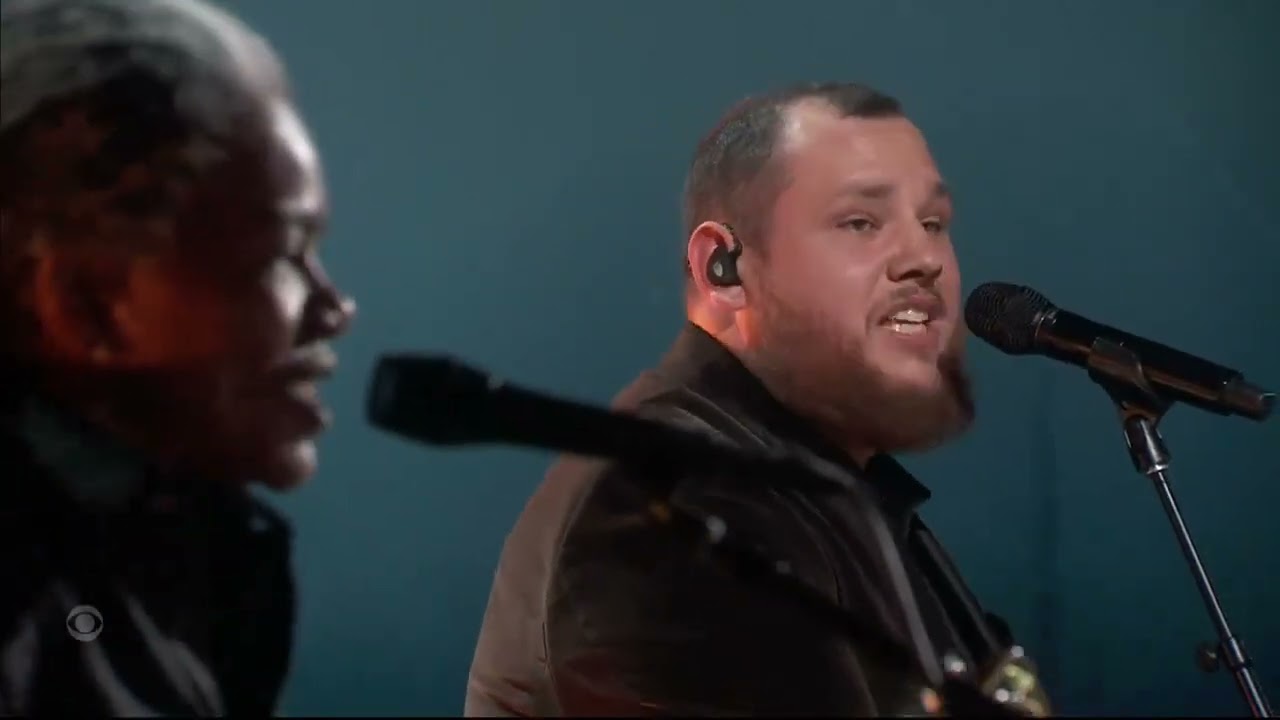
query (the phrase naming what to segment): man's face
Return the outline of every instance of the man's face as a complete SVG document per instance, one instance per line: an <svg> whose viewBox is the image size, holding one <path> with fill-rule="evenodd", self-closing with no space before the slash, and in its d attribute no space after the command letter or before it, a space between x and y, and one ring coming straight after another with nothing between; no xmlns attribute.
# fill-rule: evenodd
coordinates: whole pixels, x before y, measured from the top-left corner
<svg viewBox="0 0 1280 720"><path fill-rule="evenodd" d="M791 110L779 151L777 169L786 180L774 206L754 286L745 286L755 312L750 348L777 393L815 419L837 439L885 452L927 448L964 429L973 417L972 401L963 367L963 334L960 321L960 276L950 236L951 201L921 133L905 118L842 118L823 104L801 104Z"/></svg>
<svg viewBox="0 0 1280 720"><path fill-rule="evenodd" d="M332 286L318 258L316 245L328 210L321 165L304 126L290 104L278 93L261 101L231 146L205 149L221 159L182 179L163 162L135 166L100 195L72 194L64 205L92 204L91 222L77 226L84 242L36 243L37 268L31 294L42 331L42 356L47 365L71 368L73 378L89 372L88 392L111 405L103 419L141 448L195 472L238 481L259 481L278 488L292 487L313 474L316 464L314 438L329 422L315 385L332 371L337 360L327 342L345 332L355 307ZM145 215L132 216L111 198L129 192L131 183L178 188L150 204ZM89 142L106 135L74 120L57 142ZM105 273L115 279L100 286L93 279ZM141 237L148 251L135 250Z"/></svg>
<svg viewBox="0 0 1280 720"><path fill-rule="evenodd" d="M314 437L328 425L328 413L318 399L317 383L332 373L337 360L328 342L346 331L355 307L331 285L316 251L327 213L326 192L319 160L301 120L290 105L277 98L265 109L261 132L222 171L211 176L179 223L182 247L191 249L181 260L177 291L189 308L174 317L163 312L149 330L162 351L175 341L207 350L180 380L198 412L196 427L209 434L196 450L227 471L277 487L291 487L313 474L316 463ZM187 325L184 339L175 338L173 319ZM190 343L190 334L207 334L201 343ZM192 322L202 324L203 330L191 331ZM160 289L177 283L161 282Z"/></svg>

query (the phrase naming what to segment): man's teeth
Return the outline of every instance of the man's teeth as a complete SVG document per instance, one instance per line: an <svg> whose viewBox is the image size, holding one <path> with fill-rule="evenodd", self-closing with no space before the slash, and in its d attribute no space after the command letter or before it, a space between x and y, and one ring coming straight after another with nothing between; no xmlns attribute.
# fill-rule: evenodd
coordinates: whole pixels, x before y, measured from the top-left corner
<svg viewBox="0 0 1280 720"><path fill-rule="evenodd" d="M926 331L929 314L919 309L907 309L898 312L891 316L890 328L895 332L905 334L918 334Z"/></svg>
<svg viewBox="0 0 1280 720"><path fill-rule="evenodd" d="M290 384L289 390L294 396L307 401L317 401L319 397L319 389L316 383L312 381L300 381Z"/></svg>
<svg viewBox="0 0 1280 720"><path fill-rule="evenodd" d="M917 334L926 332L928 326L923 323L915 323L909 322L903 323L895 322L890 326L893 331L904 334Z"/></svg>
<svg viewBox="0 0 1280 720"><path fill-rule="evenodd" d="M924 323L929 320L929 316L926 312L916 309L908 309L897 312L892 316L892 320L898 323Z"/></svg>

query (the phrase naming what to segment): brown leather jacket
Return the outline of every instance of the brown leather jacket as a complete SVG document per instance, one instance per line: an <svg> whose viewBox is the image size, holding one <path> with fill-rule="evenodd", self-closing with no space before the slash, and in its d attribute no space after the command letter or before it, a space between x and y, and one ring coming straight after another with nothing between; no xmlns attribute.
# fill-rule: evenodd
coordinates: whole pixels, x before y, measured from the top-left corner
<svg viewBox="0 0 1280 720"><path fill-rule="evenodd" d="M557 462L527 505L503 548L471 669L464 711L469 716L687 715L880 715L907 711L918 696L919 679L888 671L872 654L793 606L742 583L681 539L647 522L642 497L622 476L633 470L619 464L568 457ZM790 563L796 575L843 607L874 621L904 642L908 639L905 611L890 590L887 572L851 498L825 496L709 477L677 477L675 498L682 505L717 515L772 556ZM615 406L719 436L749 448L785 448L849 467L847 459L781 406L730 352L695 326L688 326L658 368L643 374L616 399ZM864 471L897 542L935 653L953 653L972 667L1011 641L1002 622L981 610L915 511L930 494L891 458L878 456Z"/></svg>

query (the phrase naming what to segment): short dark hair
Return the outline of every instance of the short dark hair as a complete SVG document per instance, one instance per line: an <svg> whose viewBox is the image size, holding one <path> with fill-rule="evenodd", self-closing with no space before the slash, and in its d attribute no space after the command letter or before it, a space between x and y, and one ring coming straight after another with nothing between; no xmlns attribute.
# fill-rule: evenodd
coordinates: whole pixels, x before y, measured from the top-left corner
<svg viewBox="0 0 1280 720"><path fill-rule="evenodd" d="M853 83L803 83L746 99L733 106L699 142L686 178L683 197L683 227L686 239L699 224L710 219L731 223L740 241L750 244L760 237L767 227L773 203L781 189L783 179L772 164L788 111L798 103L808 100L823 101L842 117L880 118L901 116L904 110L896 99L864 85Z"/></svg>
<svg viewBox="0 0 1280 720"><path fill-rule="evenodd" d="M0 234L0 291L9 296L24 286L31 234L38 227L47 242L94 240L105 216L138 221L172 213L186 181L220 159L244 114L261 93L245 85L243 67L261 56L275 60L264 40L231 16L199 0L7 0L0 10ZM13 315L12 298L0 298L0 315ZM0 340L11 340L12 320L0 323ZM145 243L126 232L112 239Z"/></svg>

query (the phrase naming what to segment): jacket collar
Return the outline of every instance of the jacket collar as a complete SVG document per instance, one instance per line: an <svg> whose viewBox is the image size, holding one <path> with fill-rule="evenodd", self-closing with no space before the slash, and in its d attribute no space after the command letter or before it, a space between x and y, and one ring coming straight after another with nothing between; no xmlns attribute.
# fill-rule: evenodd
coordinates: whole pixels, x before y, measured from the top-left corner
<svg viewBox="0 0 1280 720"><path fill-rule="evenodd" d="M68 409L36 392L28 392L17 401L8 403L0 413L0 431L51 484L46 489L78 508L91 513L126 514L137 512L161 516L209 515L215 513L243 516L257 528L288 532L288 523L263 503L254 498L247 488L197 477L158 472L145 456L121 443ZM12 479L20 485L27 481L19 477ZM29 487L27 491L43 492L40 488Z"/></svg>
<svg viewBox="0 0 1280 720"><path fill-rule="evenodd" d="M0 421L6 431L25 447L33 460L47 471L63 493L80 506L109 510L123 510L144 491L148 476L147 466L141 457L117 443L76 416L32 392L9 407Z"/></svg>

